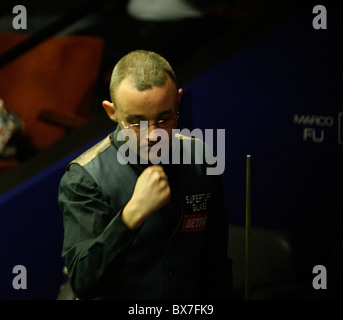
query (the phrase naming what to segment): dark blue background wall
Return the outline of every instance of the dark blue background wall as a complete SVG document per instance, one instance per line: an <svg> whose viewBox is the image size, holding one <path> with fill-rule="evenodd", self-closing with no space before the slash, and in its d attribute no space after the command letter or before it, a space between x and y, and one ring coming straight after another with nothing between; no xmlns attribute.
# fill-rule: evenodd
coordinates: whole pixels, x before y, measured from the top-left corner
<svg viewBox="0 0 343 320"><path fill-rule="evenodd" d="M224 176L229 220L232 224L245 224L245 158L247 154L252 154L252 225L279 229L289 232L297 239L303 262L304 274L311 276L313 266L325 263L332 244L342 238L343 194L343 93L343 67L342 22L328 16L328 30L315 30L312 26L312 16L297 18L208 71L190 83L185 88L185 98L187 102L180 114L185 116L185 123L193 128L226 128L226 169Z"/></svg>

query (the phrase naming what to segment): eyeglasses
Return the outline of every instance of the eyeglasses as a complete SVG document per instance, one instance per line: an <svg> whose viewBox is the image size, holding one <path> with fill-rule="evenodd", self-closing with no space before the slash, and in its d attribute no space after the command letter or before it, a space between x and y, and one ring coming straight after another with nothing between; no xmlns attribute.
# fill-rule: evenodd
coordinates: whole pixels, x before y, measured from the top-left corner
<svg viewBox="0 0 343 320"><path fill-rule="evenodd" d="M125 129L132 129L137 132L143 132L147 130L152 124L156 125L156 127L161 128L169 128L175 126L179 118L178 112L176 118L163 119L155 121L151 124L149 124L149 121L145 120L140 121L139 123L135 123L127 125L126 125L124 121L120 121Z"/></svg>

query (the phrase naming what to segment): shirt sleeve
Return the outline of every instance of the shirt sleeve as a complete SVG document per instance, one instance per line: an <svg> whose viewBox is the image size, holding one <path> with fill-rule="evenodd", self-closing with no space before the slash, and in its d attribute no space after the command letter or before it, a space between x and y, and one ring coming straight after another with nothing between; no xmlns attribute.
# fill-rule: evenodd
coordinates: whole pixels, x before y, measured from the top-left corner
<svg viewBox="0 0 343 320"><path fill-rule="evenodd" d="M77 164L70 164L60 182L58 200L63 214L64 230L64 240L62 252L62 257L68 270L69 279L74 292L80 298L94 298L100 295L109 286L113 287L127 250L134 239L137 231L129 229L121 218L122 208L118 213L104 200L99 187L83 167Z"/></svg>

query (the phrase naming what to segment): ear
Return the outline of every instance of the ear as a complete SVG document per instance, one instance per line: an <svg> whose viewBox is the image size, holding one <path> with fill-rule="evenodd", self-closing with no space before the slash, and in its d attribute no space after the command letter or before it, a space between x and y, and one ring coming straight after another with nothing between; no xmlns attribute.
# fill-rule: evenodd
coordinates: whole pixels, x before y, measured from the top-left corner
<svg viewBox="0 0 343 320"><path fill-rule="evenodd" d="M183 90L181 87L178 91L178 103L177 108L178 110L180 105L182 94L183 94Z"/></svg>
<svg viewBox="0 0 343 320"><path fill-rule="evenodd" d="M102 105L109 117L112 121L117 122L116 113L115 107L113 103L109 101L105 100L102 103Z"/></svg>

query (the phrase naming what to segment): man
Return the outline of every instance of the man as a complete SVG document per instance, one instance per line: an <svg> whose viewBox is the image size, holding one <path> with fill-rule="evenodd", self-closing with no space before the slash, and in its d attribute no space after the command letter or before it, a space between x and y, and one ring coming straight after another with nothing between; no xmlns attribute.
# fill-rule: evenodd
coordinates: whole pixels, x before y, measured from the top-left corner
<svg viewBox="0 0 343 320"><path fill-rule="evenodd" d="M227 225L222 187L220 177L206 175L205 164L176 164L163 162L159 165L150 164L154 159L170 157L157 152L151 157L150 152L158 145L168 145L168 151L174 148L173 140L187 137L173 137L173 131L176 127L182 89L178 89L174 72L168 62L158 54L138 49L123 57L114 68L110 86L111 101L104 101L103 106L111 119L118 124L116 130L102 141L69 164L60 184L59 201L64 217L65 236L62 255L68 270L70 283L78 298L117 299L175 299L228 298L231 290L231 263L227 256ZM124 164L118 160L126 157L126 151L137 153L138 162ZM119 135L129 128L136 139L125 139ZM162 129L168 134L162 138L155 133ZM194 163L194 151L183 148L181 153L191 152ZM192 145L199 144L203 145L202 141L191 139ZM124 153L120 151L126 144L130 146Z"/></svg>

